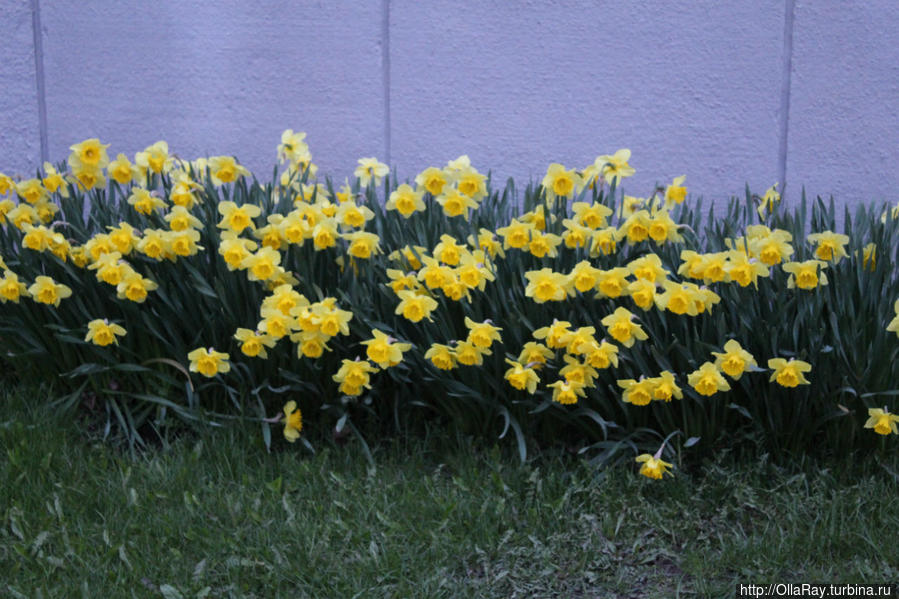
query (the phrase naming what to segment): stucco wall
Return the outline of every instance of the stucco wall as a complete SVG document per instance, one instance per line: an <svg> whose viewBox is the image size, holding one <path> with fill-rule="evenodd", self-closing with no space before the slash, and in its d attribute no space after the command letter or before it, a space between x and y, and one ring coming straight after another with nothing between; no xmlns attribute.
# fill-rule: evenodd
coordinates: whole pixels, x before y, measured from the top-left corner
<svg viewBox="0 0 899 599"><path fill-rule="evenodd" d="M808 0L797 0L795 17L789 146L787 165L788 181L797 185L804 184L810 195L832 195L847 203L872 200L899 203L899 47L896 36L899 29L899 3L891 1L837 3Z"/></svg>
<svg viewBox="0 0 899 599"><path fill-rule="evenodd" d="M788 0L730 3L714 1L625 3L574 1L428 1L243 2L228 0L214 4L170 2L44 0L40 5L45 93L49 158L63 160L70 144L95 135L128 155L161 138L183 156L232 153L267 178L282 129L306 130L316 163L335 177L349 176L358 157L374 155L390 161L403 177L413 177L419 169L469 153L475 165L501 179L539 177L551 161L582 167L599 154L630 147L638 174L625 185L628 192L642 196L655 184L685 173L690 191L714 199L741 193L746 182L760 192L786 172L788 201L804 184L812 194L836 194L839 201L898 200L899 48L891 38L899 25L899 5L889 0L846 3ZM0 0L0 19L11 34L0 48L0 171L32 169L40 163L40 131L31 9L35 1Z"/></svg>
<svg viewBox="0 0 899 599"><path fill-rule="evenodd" d="M9 174L28 174L40 166L40 138L34 50L34 40L31 4L29 0L5 0L0 3L0 21L3 33L0 45L0 171Z"/></svg>

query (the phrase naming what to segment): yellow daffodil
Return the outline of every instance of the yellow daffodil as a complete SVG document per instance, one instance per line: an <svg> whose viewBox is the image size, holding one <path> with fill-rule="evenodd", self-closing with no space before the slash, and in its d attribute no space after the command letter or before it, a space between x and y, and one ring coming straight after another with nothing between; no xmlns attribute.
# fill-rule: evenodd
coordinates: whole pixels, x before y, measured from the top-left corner
<svg viewBox="0 0 899 599"><path fill-rule="evenodd" d="M768 266L773 266L782 262L792 256L794 250L790 244L792 236L789 232L777 229L771 232L766 235L755 237L749 241L749 250L751 256L759 258L762 262Z"/></svg>
<svg viewBox="0 0 899 599"><path fill-rule="evenodd" d="M468 340L476 346L480 348L489 348L494 341L502 342L500 332L502 329L494 325L490 319L480 323L474 321L468 317L465 317L464 322L465 326L469 329Z"/></svg>
<svg viewBox="0 0 899 599"><path fill-rule="evenodd" d="M707 396L711 396L720 391L726 391L730 390L730 386L721 374L717 367L712 362L705 362L700 368L688 375L688 384L697 391L700 395Z"/></svg>
<svg viewBox="0 0 899 599"><path fill-rule="evenodd" d="M872 271L874 271L876 266L876 259L877 249L876 244L872 242L864 246L862 253L862 268L867 268ZM859 254L856 251L856 256Z"/></svg>
<svg viewBox="0 0 899 599"><path fill-rule="evenodd" d="M649 229L651 225L651 218L649 214L646 210L638 210L624 221L619 228L619 232L626 238L629 243L634 244L644 241L649 237Z"/></svg>
<svg viewBox="0 0 899 599"><path fill-rule="evenodd" d="M426 206L422 200L423 192L414 190L410 185L403 183L395 191L391 192L389 199L385 206L385 210L395 210L401 214L404 218L408 218L417 211L422 211L426 210Z"/></svg>
<svg viewBox="0 0 899 599"><path fill-rule="evenodd" d="M306 134L305 132L295 132L291 129L286 129L281 136L281 142L277 149L279 161L286 161L295 162L297 158L308 152L308 146L304 141Z"/></svg>
<svg viewBox="0 0 899 599"><path fill-rule="evenodd" d="M468 209L475 210L478 208L478 203L472 198L460 192L454 188L448 188L440 195L436 197L436 201L443 209L444 214L449 218L463 216L468 220Z"/></svg>
<svg viewBox="0 0 899 599"><path fill-rule="evenodd" d="M505 255L502 244L499 242L495 233L485 228L481 228L477 237L477 241L472 234L467 239L468 243L474 248L480 249L493 259L499 257L504 259Z"/></svg>
<svg viewBox="0 0 899 599"><path fill-rule="evenodd" d="M566 275L554 272L549 268L544 268L538 271L527 271L525 274L528 284L525 291L525 295L532 298L536 303L543 303L547 301L561 301L565 299L567 295L567 279Z"/></svg>
<svg viewBox="0 0 899 599"><path fill-rule="evenodd" d="M552 203L558 198L566 198L572 195L581 185L580 177L574 169L567 169L562 165L558 163L553 163L549 165L546 174L542 181L542 185L546 191L547 199Z"/></svg>
<svg viewBox="0 0 899 599"><path fill-rule="evenodd" d="M415 182L420 192L426 191L436 198L443 193L445 187L449 181L449 178L443 170L435 167L428 167L415 177Z"/></svg>
<svg viewBox="0 0 899 599"><path fill-rule="evenodd" d="M30 294L25 283L19 281L17 273L4 269L3 278L0 278L0 301L4 302L11 301L15 303L19 302L20 297L29 297Z"/></svg>
<svg viewBox="0 0 899 599"><path fill-rule="evenodd" d="M425 360L430 360L435 367L441 370L452 370L456 365L456 360L454 351L449 346L441 344L433 343L424 355Z"/></svg>
<svg viewBox="0 0 899 599"><path fill-rule="evenodd" d="M617 248L617 242L621 239L621 235L616 227L606 227L606 228L595 231L591 237L590 246L590 255L594 257L601 255L609 255L615 252Z"/></svg>
<svg viewBox="0 0 899 599"><path fill-rule="evenodd" d="M411 344L407 343L400 343L391 337L379 330L372 330L372 338L362 342L367 348L366 353L367 357L384 369L395 366L401 362L403 358L403 353L412 348Z"/></svg>
<svg viewBox="0 0 899 599"><path fill-rule="evenodd" d="M789 262L782 265L783 271L790 274L787 284L788 288L798 287L806 290L829 284L825 272L819 272L819 269L826 268L827 263L820 260L809 260L802 262Z"/></svg>
<svg viewBox="0 0 899 599"><path fill-rule="evenodd" d="M0 225L5 225L7 222L7 215L17 206L11 201L13 200L5 199L0 202Z"/></svg>
<svg viewBox="0 0 899 599"><path fill-rule="evenodd" d="M653 213L648 221L648 235L656 244L660 245L667 242L674 243L683 243L684 240L679 231L682 226L675 223L666 210L658 210Z"/></svg>
<svg viewBox="0 0 899 599"><path fill-rule="evenodd" d="M588 363L581 362L579 359L571 355L565 355L564 360L567 365L560 369L559 373L566 381L579 383L585 387L594 387L594 381L598 375L597 371Z"/></svg>
<svg viewBox="0 0 899 599"><path fill-rule="evenodd" d="M598 369L605 369L611 366L618 367L618 347L604 339L599 343L592 343L585 347L582 346L580 350L585 357L587 363L591 366Z"/></svg>
<svg viewBox="0 0 899 599"><path fill-rule="evenodd" d="M22 239L22 247L37 251L43 251L49 248L53 232L49 229L43 226L36 227L26 223L22 229L25 233Z"/></svg>
<svg viewBox="0 0 899 599"><path fill-rule="evenodd" d="M899 427L896 426L899 421L899 415L889 413L886 409L874 408L869 408L868 413L869 417L863 428L873 428L875 432L881 435L899 434Z"/></svg>
<svg viewBox="0 0 899 599"><path fill-rule="evenodd" d="M625 290L627 296L628 294L637 306L646 311L654 306L656 293L656 283L643 279L639 279L628 284Z"/></svg>
<svg viewBox="0 0 899 599"><path fill-rule="evenodd" d="M312 237L315 250L320 251L336 246L337 240L339 236L335 220L331 218L324 218L316 224L312 232Z"/></svg>
<svg viewBox="0 0 899 599"><path fill-rule="evenodd" d="M810 372L812 368L810 364L800 360L792 359L788 360L781 358L768 359L768 368L774 370L768 382L776 382L781 386L790 388L795 387L801 384L811 384L805 377L804 373Z"/></svg>
<svg viewBox="0 0 899 599"><path fill-rule="evenodd" d="M894 304L894 308L895 316L886 327L886 331L891 332L895 332L899 337L899 299Z"/></svg>
<svg viewBox="0 0 899 599"><path fill-rule="evenodd" d="M111 344L118 343L117 337L126 335L126 330L121 326L117 324L111 324L105 319L96 319L88 322L88 332L84 340L99 346L107 346Z"/></svg>
<svg viewBox="0 0 899 599"><path fill-rule="evenodd" d="M776 190L778 183L776 183L765 192L757 209L759 215L762 219L768 214L773 212L777 204L779 204L781 200L781 195Z"/></svg>
<svg viewBox="0 0 899 599"><path fill-rule="evenodd" d="M468 166L460 169L455 173L457 188L459 192L475 201L479 201L487 196L486 180L486 176L480 173L472 167Z"/></svg>
<svg viewBox="0 0 899 599"><path fill-rule="evenodd" d="M218 251L223 258L229 270L232 271L243 268L244 260L251 256L251 253L257 249L258 245L251 240L238 237L238 235L232 231L223 231L220 237L220 241Z"/></svg>
<svg viewBox="0 0 899 599"><path fill-rule="evenodd" d="M431 314L438 306L438 302L428 295L420 294L412 290L402 290L397 294L401 301L397 306L395 313L401 315L412 322L418 322L425 318L432 320Z"/></svg>
<svg viewBox="0 0 899 599"><path fill-rule="evenodd" d="M549 348L556 349L567 348L572 334L571 328L571 323L567 321L559 321L554 319L551 325L537 329L533 333L533 338L540 340L546 340L546 344Z"/></svg>
<svg viewBox="0 0 899 599"><path fill-rule="evenodd" d="M818 233L814 233L807 236L808 242L817 245L815 255L820 260L827 261L831 261L836 264L843 258L848 256L844 246L849 243L850 239L847 235L837 233L830 231L826 231Z"/></svg>
<svg viewBox="0 0 899 599"><path fill-rule="evenodd" d="M664 474L672 474L668 471L673 465L649 454L642 454L637 457L635 461L642 464L638 473L646 477L657 480L661 480Z"/></svg>
<svg viewBox="0 0 899 599"><path fill-rule="evenodd" d="M555 358L555 353L543 344L531 341L525 343L518 357L518 362L525 365L528 365L533 368L538 369L545 365L547 361Z"/></svg>
<svg viewBox="0 0 899 599"><path fill-rule="evenodd" d="M660 293L655 296L655 303L658 308L680 315L686 314L692 316L696 316L698 312L695 300L696 297L695 286L691 287L686 284L666 280L663 282L664 292Z"/></svg>
<svg viewBox="0 0 899 599"><path fill-rule="evenodd" d="M459 264L462 256L468 250L464 246L459 244L455 238L447 234L442 234L440 241L434 248L432 253L435 258L441 262L450 266L455 266Z"/></svg>
<svg viewBox="0 0 899 599"><path fill-rule="evenodd" d="M551 258L558 256L557 248L564 241L561 237L551 233L542 233L536 232L531 234L531 239L527 248L530 254L538 258L542 258L546 257Z"/></svg>
<svg viewBox="0 0 899 599"><path fill-rule="evenodd" d="M19 182L16 186L17 195L28 203L34 205L47 197L49 193L47 189L43 185L41 180L37 179L29 179Z"/></svg>
<svg viewBox="0 0 899 599"><path fill-rule="evenodd" d="M200 250L204 248L197 243L200 239L200 234L197 230L189 229L188 230L167 232L166 238L167 240L167 245L175 255L185 257L195 255Z"/></svg>
<svg viewBox="0 0 899 599"><path fill-rule="evenodd" d="M117 285L117 297L120 299L127 299L136 303L143 303L146 299L148 292L157 289L158 285L153 281L142 276L133 270L128 270L123 276L121 280Z"/></svg>
<svg viewBox="0 0 899 599"><path fill-rule="evenodd" d="M619 297L626 292L629 282L627 278L630 274L630 270L620 266L607 270L602 270L597 273L596 278L596 288L598 292L597 296L613 298Z"/></svg>
<svg viewBox="0 0 899 599"><path fill-rule="evenodd" d="M281 262L281 254L275 250L269 247L264 247L246 257L241 264L241 267L248 270L248 279L254 281L264 281L274 276L277 267Z"/></svg>
<svg viewBox="0 0 899 599"><path fill-rule="evenodd" d="M600 321L606 328L609 335L624 346L629 348L633 346L636 340L645 340L649 337L643 330L641 326L633 322L635 315L623 307L618 307L613 314L608 315Z"/></svg>
<svg viewBox="0 0 899 599"><path fill-rule="evenodd" d="M159 141L146 148L143 152L138 152L135 157L135 162L139 168L151 171L158 174L168 172L171 168L173 161L169 154L169 148L167 142L163 141Z"/></svg>
<svg viewBox="0 0 899 599"><path fill-rule="evenodd" d="M51 305L58 307L62 299L68 298L72 295L72 291L68 286L55 282L50 276L37 276L34 283L28 288L28 292L35 302Z"/></svg>
<svg viewBox="0 0 899 599"><path fill-rule="evenodd" d="M361 187L368 187L370 184L379 185L381 181L390 171L388 165L380 162L375 158L362 158L358 160L358 165L353 174L359 179Z"/></svg>
<svg viewBox="0 0 899 599"><path fill-rule="evenodd" d="M664 195L665 207L670 210L672 208L676 205L683 203L686 197L687 188L683 186L686 177L684 174L683 176L675 177L670 185L666 186Z"/></svg>
<svg viewBox="0 0 899 599"><path fill-rule="evenodd" d="M285 439L289 442L293 443L299 438L302 427L302 414L295 401L291 400L286 403L283 408L284 416L281 422L285 425L283 432Z"/></svg>
<svg viewBox="0 0 899 599"><path fill-rule="evenodd" d="M98 138L91 138L70 146L71 154L69 158L69 164L73 169L79 166L92 167L90 168L101 169L107 166L109 159L106 150L109 144L101 144Z"/></svg>
<svg viewBox="0 0 899 599"><path fill-rule="evenodd" d="M460 261L460 265L456 270L456 274L460 282L468 289L475 289L484 290L488 281L494 281L495 277L491 265L486 259L481 251L477 249L476 253L463 255Z"/></svg>
<svg viewBox="0 0 899 599"><path fill-rule="evenodd" d="M632 379L616 380L617 385L624 391L622 395L622 401L639 406L646 406L653 400L653 391L655 387L655 382L651 379L642 377L639 381Z"/></svg>
<svg viewBox="0 0 899 599"><path fill-rule="evenodd" d="M268 357L266 348L273 348L277 342L272 337L264 333L244 328L238 328L235 333L234 338L241 343L240 349L243 354L249 357L258 357L264 359Z"/></svg>
<svg viewBox="0 0 899 599"><path fill-rule="evenodd" d="M14 208L8 211L6 218L17 228L21 230L25 224L37 224L39 220L40 220L36 210L30 205L20 203Z"/></svg>
<svg viewBox="0 0 899 599"><path fill-rule="evenodd" d="M532 223L523 222L513 218L508 226L497 229L496 233L503 238L503 250L511 248L522 249L529 243L532 232L536 229Z"/></svg>
<svg viewBox="0 0 899 599"><path fill-rule="evenodd" d="M563 222L565 229L562 235L562 240L566 248L572 249L588 247L593 234L593 230L586 226L578 223L571 219L564 219Z"/></svg>
<svg viewBox="0 0 899 599"><path fill-rule="evenodd" d="M145 189L138 187L131 188L131 194L128 198L128 202L138 213L148 215L165 210L166 205L164 201Z"/></svg>
<svg viewBox="0 0 899 599"><path fill-rule="evenodd" d="M577 221L590 229L595 230L607 226L607 219L612 213L612 209L600 203L574 202L571 207Z"/></svg>
<svg viewBox="0 0 899 599"><path fill-rule="evenodd" d="M220 185L235 182L238 177L249 176L250 172L244 167L238 164L233 156L215 156L208 159L208 164L210 172L210 179L214 185Z"/></svg>
<svg viewBox="0 0 899 599"><path fill-rule="evenodd" d="M298 292L290 285L280 285L274 289L270 295L263 299L261 309L265 309L269 308L276 309L286 316L292 315L294 308L303 306L310 306L309 301L302 294Z"/></svg>
<svg viewBox="0 0 899 599"><path fill-rule="evenodd" d="M97 280L113 286L117 286L131 269L125 262L121 260L121 254L116 251L102 254L98 259L88 266L88 269L97 271L96 276Z"/></svg>
<svg viewBox="0 0 899 599"><path fill-rule="evenodd" d="M218 211L222 216L222 220L217 224L218 228L231 230L239 234L246 228L256 229L252 219L258 217L262 209L258 206L247 204L240 206L230 201L225 201L218 204Z"/></svg>
<svg viewBox="0 0 899 599"><path fill-rule="evenodd" d="M356 360L343 359L340 369L332 378L335 382L340 383L339 391L344 394L350 396L360 395L363 388L371 389L370 378L370 374L378 372L380 370L373 366L367 361L363 361L357 358Z"/></svg>
<svg viewBox="0 0 899 599"><path fill-rule="evenodd" d="M504 378L514 388L520 390L526 390L529 394L533 395L539 382L539 377L533 368L525 366L518 362L508 359L504 361L511 366L504 374Z"/></svg>
<svg viewBox="0 0 899 599"><path fill-rule="evenodd" d="M552 400L563 405L572 405L577 403L579 398L583 398L587 396L584 390L584 386L579 382L560 380L546 386L553 389L553 393Z"/></svg>
<svg viewBox="0 0 899 599"><path fill-rule="evenodd" d="M121 185L125 185L140 178L140 174L139 170L130 161L125 154L119 153L114 161L109 162L107 168L107 172L110 177Z"/></svg>
<svg viewBox="0 0 899 599"><path fill-rule="evenodd" d="M70 161L71 174L66 177L67 180L75 184L82 190L90 190L96 188L103 188L106 184L106 180L104 175L104 171L100 168L79 163L73 164Z"/></svg>
<svg viewBox="0 0 899 599"><path fill-rule="evenodd" d="M317 317L319 330L324 334L333 337L339 335L349 335L349 323L353 317L353 312L342 310L336 305L336 298L329 297L311 306L312 313Z"/></svg>
<svg viewBox="0 0 899 599"><path fill-rule="evenodd" d="M596 158L594 164L601 176L605 178L606 182L610 184L617 178L620 183L620 179L631 176L636 172L628 163L632 152L628 149L622 149L611 155L603 155Z"/></svg>
<svg viewBox="0 0 899 599"><path fill-rule="evenodd" d="M350 244L346 252L351 256L362 259L369 259L372 255L381 253L379 243L380 239L378 235L373 233L362 231L355 231L355 232L343 234L343 238L348 240Z"/></svg>
<svg viewBox="0 0 899 599"><path fill-rule="evenodd" d="M212 348L199 348L190 352L187 357L190 361L189 371L194 372L198 372L204 376L210 378L215 376L219 373L226 373L230 371L231 366L229 360L229 354L217 351Z"/></svg>
<svg viewBox="0 0 899 599"><path fill-rule="evenodd" d="M479 366L483 364L483 357L492 355L492 351L487 348L483 348L476 345L469 341L459 341L454 348L454 353L459 364L470 366Z"/></svg>
<svg viewBox="0 0 899 599"><path fill-rule="evenodd" d="M360 206L350 200L340 204L334 215L336 221L345 226L358 229L363 227L366 222L374 218L375 214L371 209L364 205Z"/></svg>
<svg viewBox="0 0 899 599"><path fill-rule="evenodd" d="M278 340L290 334L295 321L276 308L268 307L263 307L260 311L262 319L258 322L256 329L267 334L273 339Z"/></svg>
<svg viewBox="0 0 899 599"><path fill-rule="evenodd" d="M577 263L568 275L567 282L567 290L573 294L572 290L576 290L581 293L585 293L595 288L599 282L599 276L603 271L592 266L589 261L584 260Z"/></svg>
<svg viewBox="0 0 899 599"><path fill-rule="evenodd" d="M770 276L770 268L755 258L749 257L745 252L738 250L731 250L728 254L728 260L726 265L726 269L729 279L737 283L742 287L746 287L752 283L757 289L758 283L758 277L766 277Z"/></svg>
<svg viewBox="0 0 899 599"><path fill-rule="evenodd" d="M15 181L10 177L4 173L0 173L0 196L4 196L9 194L15 190Z"/></svg>
<svg viewBox="0 0 899 599"><path fill-rule="evenodd" d="M661 260L657 254L649 254L631 261L627 266L628 270L638 279L643 279L652 282L666 278L670 274L662 265Z"/></svg>
<svg viewBox="0 0 899 599"><path fill-rule="evenodd" d="M289 338L297 344L298 357L304 357L314 359L321 357L325 351L331 351L327 344L329 337L318 331L305 330L291 335Z"/></svg>
<svg viewBox="0 0 899 599"><path fill-rule="evenodd" d="M725 343L723 353L715 352L711 354L716 357L715 366L735 380L739 380L744 372L751 367L757 367L757 364L753 356L747 351L735 340L730 340Z"/></svg>
<svg viewBox="0 0 899 599"><path fill-rule="evenodd" d="M566 350L568 354L581 355L585 353L584 349L589 346L596 343L594 335L596 331L595 327L590 326L588 327L580 327L569 334Z"/></svg>

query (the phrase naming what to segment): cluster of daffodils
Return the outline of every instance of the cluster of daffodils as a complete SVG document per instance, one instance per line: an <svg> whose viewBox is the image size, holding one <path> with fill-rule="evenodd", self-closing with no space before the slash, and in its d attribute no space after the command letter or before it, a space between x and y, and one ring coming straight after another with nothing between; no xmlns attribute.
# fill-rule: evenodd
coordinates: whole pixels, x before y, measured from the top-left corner
<svg viewBox="0 0 899 599"><path fill-rule="evenodd" d="M468 330L468 334L465 340L452 340L447 344L433 343L423 356L437 368L444 371L450 371L460 365L467 366L479 366L483 364L484 356L492 355L491 347L495 341L502 341L500 333L502 329L494 325L489 319L480 323L474 321L466 316L465 325Z"/></svg>
<svg viewBox="0 0 899 599"><path fill-rule="evenodd" d="M730 391L730 385L724 377L725 373L731 380L738 381L744 372L762 372L753 356L741 346L738 341L732 339L724 343L724 352L711 352L716 361L703 363L700 367L687 375L687 384L700 395L710 397L719 392ZM623 390L621 398L623 402L644 407L654 400L669 402L673 399L683 399L683 392L677 383L674 373L664 370L658 376L650 377L641 376L639 380L631 379L619 379L616 384ZM768 361L768 368L772 370L770 382L776 382L783 387L793 387L810 384L803 374L811 370L811 365L801 360L778 358L773 358ZM618 307L619 323L628 323L636 334L640 326L629 322L632 315L625 314L626 310ZM619 349L604 339L601 343L606 346L605 355L617 355ZM599 361L607 366L609 362L603 357ZM633 337L629 337L628 341L633 345ZM614 337L613 331L610 327L609 333Z"/></svg>
<svg viewBox="0 0 899 599"><path fill-rule="evenodd" d="M444 233L430 254L426 248L419 246L407 246L390 254L389 258L399 268L387 269L386 274L390 281L388 286L399 299L395 313L412 322L418 322L430 316L439 304L434 298L437 292L452 301L471 300L471 291L484 291L487 283L495 280L493 262L499 250L489 232L483 231L477 240L470 235L466 245L450 235Z"/></svg>
<svg viewBox="0 0 899 599"><path fill-rule="evenodd" d="M449 162L444 168L428 167L414 178L415 187L405 183L400 185L390 195L385 207L387 210L399 212L406 220L416 213L427 209L423 198L427 194L433 198L441 207L445 216L452 218L461 216L467 218L470 210L477 210L482 200L487 196L486 177L471 166L470 159L466 156L462 156L457 159ZM368 184L368 178L374 178L376 183L380 183L380 176L386 175L389 169L374 159L362 159L355 173L364 187Z"/></svg>
<svg viewBox="0 0 899 599"><path fill-rule="evenodd" d="M693 372L652 371L635 378L616 378L612 371L653 338L653 312L694 319L718 306L724 286L755 287L779 270L779 284L797 295L828 285L828 269L850 257L848 236L824 230L806 236L807 247L795 246L792 233L762 224L750 225L718 251L701 253L687 247L678 210L688 197L683 175L645 197L623 195L616 209L605 204L605 191L635 173L628 149L600 156L582 169L549 164L532 209L495 223L485 208L495 195L467 155L423 170L410 181L391 183L390 168L375 158L360 158L354 180L335 186L319 179L304 133L285 130L277 149L280 169L269 186L252 182L251 173L229 155L183 161L162 140L129 157L120 153L111 161L105 144L94 138L73 145L65 165L44 164L40 178L14 178L0 173L0 209L4 254L0 256L0 303L18 305L23 299L43 305L40 318L61 327L64 299L77 304L79 337L94 348L125 349L144 335L133 327L149 326L171 290L165 273L199 273L197 265L210 265L228 281L207 281L207 296L225 285L245 285L254 302L217 337L218 350L188 322L191 333L188 353L161 357L188 365L188 371L222 383L271 359L299 368L325 358L304 372L324 372L325 384L344 397L359 397L377 384L378 374L408 361L426 367L438 379L465 367L504 382L510 394L541 395L567 407L601 392L611 376L621 390L621 402L638 406L727 392L746 372L762 372L752 354L731 338ZM470 307L492 292L512 296L506 285L518 285L530 308L539 303L543 327L510 336L525 341L521 347L504 344L503 335L523 323L469 317ZM771 382L787 389L809 384L810 363L775 356L767 361ZM560 302L584 296L598 301L594 321L586 313L580 326L544 315ZM80 239L65 218L81 210L85 201L115 205L115 219L85 223ZM373 315L366 304L348 299L346 281L368 293L386 292L391 313ZM302 428L301 409L295 399L283 407L284 437L297 441ZM883 435L896 433L897 416L876 407L865 426ZM658 480L671 466L659 454L638 456L641 474ZM117 313L98 313L77 295L89 285L120 309ZM781 203L775 185L758 199L761 222ZM854 251L865 267L875 268L876 248L871 244ZM428 328L460 331L464 321L465 339L437 338ZM899 334L899 303L887 330ZM306 266L314 259L327 266L315 272ZM386 180L382 205L376 194ZM315 279L323 269L328 283Z"/></svg>

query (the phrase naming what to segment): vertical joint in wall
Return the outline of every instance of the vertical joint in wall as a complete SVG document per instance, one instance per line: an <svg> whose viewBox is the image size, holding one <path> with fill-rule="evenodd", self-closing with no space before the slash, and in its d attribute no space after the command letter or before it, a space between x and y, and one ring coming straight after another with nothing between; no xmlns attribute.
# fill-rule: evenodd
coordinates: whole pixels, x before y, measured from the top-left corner
<svg viewBox="0 0 899 599"><path fill-rule="evenodd" d="M384 151L385 157L384 161L389 165L391 164L391 118L390 95L391 87L390 74L390 0L383 0L382 43L381 47L382 53L382 73L384 105Z"/></svg>
<svg viewBox="0 0 899 599"><path fill-rule="evenodd" d="M783 44L783 56L779 118L778 180L782 189L786 182L786 173L788 149L788 141L790 106L791 81L795 0L785 0L785 10Z"/></svg>
<svg viewBox="0 0 899 599"><path fill-rule="evenodd" d="M35 71L38 115L40 142L41 160L46 163L49 159L46 102L45 95L45 83L42 41L42 31L39 0L31 0L33 33L33 45L35 60Z"/></svg>

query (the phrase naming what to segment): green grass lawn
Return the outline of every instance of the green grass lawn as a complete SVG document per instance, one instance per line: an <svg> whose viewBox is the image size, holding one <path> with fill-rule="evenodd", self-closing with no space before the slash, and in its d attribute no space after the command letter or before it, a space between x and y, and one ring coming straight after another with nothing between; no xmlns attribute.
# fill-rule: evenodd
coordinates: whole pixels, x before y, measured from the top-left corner
<svg viewBox="0 0 899 599"><path fill-rule="evenodd" d="M638 476L630 463L597 473L575 459L539 456L523 466L504 450L471 448L461 441L401 440L373 447L374 467L353 441L342 447L320 443L317 454L276 441L273 453L266 454L256 428L221 430L200 434L136 457L87 436L81 428L41 407L46 398L21 390L0 396L0 511L0 596L23 597L694 597L733 596L736 582L890 582L899 580L899 523L897 438L887 439L887 458L857 457L837 463L805 464L788 473L761 460L734 464L726 456L657 482Z"/></svg>

